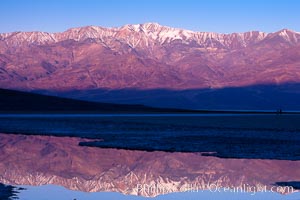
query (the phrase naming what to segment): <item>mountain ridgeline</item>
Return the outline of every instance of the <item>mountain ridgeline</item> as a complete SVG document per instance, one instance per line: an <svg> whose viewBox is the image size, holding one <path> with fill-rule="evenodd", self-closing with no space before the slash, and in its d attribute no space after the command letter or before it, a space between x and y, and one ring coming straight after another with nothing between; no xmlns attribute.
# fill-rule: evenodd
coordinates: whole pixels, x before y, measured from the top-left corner
<svg viewBox="0 0 300 200"><path fill-rule="evenodd" d="M298 98L298 90L294 91L294 87L284 87L283 91L281 85L294 85L300 82L300 33L291 30L285 29L272 33L267 33L256 31L241 33L224 34L204 32L196 32L163 26L156 23L144 23L146 24L128 25L117 28L107 28L92 26L73 28L61 33L31 32L17 32L0 34L0 88L36 91L86 100L101 101L101 97L94 91L104 91L114 95L118 91L136 91L133 96L128 96L119 103L129 103L133 104L141 102L147 105L169 107L174 96L184 101L178 107L186 108L193 104L192 109L218 108L225 109L233 109L231 105L224 103L203 103L198 103L193 92L186 97L186 91L196 91L196 97L202 90L209 90L211 99L217 98L214 92L229 88L257 88L248 90L241 102L253 96L264 104L273 105L272 109L281 106L291 109L295 107L281 102L277 102L270 92L255 86L275 86L274 90L294 95ZM164 90L172 93L173 97L166 97L151 95L153 90ZM239 109L258 109L255 104L245 102L235 107ZM110 103L118 101L117 95L106 98Z"/></svg>

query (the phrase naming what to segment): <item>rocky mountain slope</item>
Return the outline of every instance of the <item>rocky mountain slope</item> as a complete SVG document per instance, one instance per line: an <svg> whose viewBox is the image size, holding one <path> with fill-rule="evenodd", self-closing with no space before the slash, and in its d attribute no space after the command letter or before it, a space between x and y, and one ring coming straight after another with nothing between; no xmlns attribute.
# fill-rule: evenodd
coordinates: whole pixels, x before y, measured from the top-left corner
<svg viewBox="0 0 300 200"><path fill-rule="evenodd" d="M291 99L298 101L300 97L299 93L300 71L300 33L291 30L285 29L272 33L253 31L242 33L223 34L204 32L196 32L163 26L156 23L145 23L147 24L127 25L117 28L107 28L92 26L73 28L61 33L29 32L17 32L0 34L0 88L6 88L31 91L79 99L114 103L141 104L158 107L171 107L195 109L281 109L300 110L300 105L295 105Z"/></svg>
<svg viewBox="0 0 300 200"><path fill-rule="evenodd" d="M0 88L14 88L30 90L40 89L65 91L77 89L93 89L97 88L116 89L132 88L143 89L155 89L159 88L170 89L211 88L221 88L231 86L243 86L261 84L276 84L296 82L300 82L300 33L285 29L274 33L266 33L255 31L240 33L224 34L201 32L197 32L162 26L155 23L145 23L147 24L128 25L118 28L105 28L93 26L73 28L61 33L29 32L17 32L0 34Z"/></svg>

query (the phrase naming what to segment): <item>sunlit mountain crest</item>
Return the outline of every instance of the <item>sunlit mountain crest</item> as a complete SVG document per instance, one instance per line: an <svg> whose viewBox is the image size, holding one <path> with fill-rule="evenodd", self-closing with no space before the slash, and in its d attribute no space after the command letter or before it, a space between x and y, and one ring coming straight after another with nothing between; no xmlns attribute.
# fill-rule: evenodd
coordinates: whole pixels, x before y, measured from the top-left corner
<svg viewBox="0 0 300 200"><path fill-rule="evenodd" d="M147 23L143 24L125 25L119 28L107 28L96 26L89 26L77 28L73 28L61 33L31 32L21 32L5 33L0 35L1 40L9 44L20 44L24 42L31 44L42 44L59 42L64 40L71 39L77 41L82 41L89 38L104 40L108 37L114 37L115 39L122 40L131 45L133 39L130 37L126 37L123 32L133 33L137 40L148 40L148 42L163 44L169 43L175 40L180 40L183 42L195 42L199 45L208 46L216 46L217 44L221 47L231 47L233 43L239 43L240 46L246 46L251 43L260 41L264 39L269 35L278 35L288 41L298 42L300 35L299 33L285 29L277 32L268 34L263 32L253 31L242 33L223 34L208 32L195 32L193 31L159 25L158 23Z"/></svg>
<svg viewBox="0 0 300 200"><path fill-rule="evenodd" d="M235 87L262 84L279 84L300 82L299 65L299 49L300 33L285 29L274 33L266 33L255 31L240 33L224 34L205 32L196 32L163 26L156 23L144 23L146 24L127 25L117 28L106 28L95 26L89 26L77 28L72 28L64 32L58 33L34 32L17 32L0 34L0 88L24 89L29 90L41 89L45 90L106 89L122 89L126 88L153 89L161 88L168 89L190 89Z"/></svg>

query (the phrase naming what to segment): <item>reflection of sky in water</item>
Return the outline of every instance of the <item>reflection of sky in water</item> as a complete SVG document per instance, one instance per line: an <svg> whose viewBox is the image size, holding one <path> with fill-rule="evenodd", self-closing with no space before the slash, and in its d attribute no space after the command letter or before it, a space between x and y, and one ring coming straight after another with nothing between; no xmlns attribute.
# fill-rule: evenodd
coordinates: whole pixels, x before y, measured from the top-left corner
<svg viewBox="0 0 300 200"><path fill-rule="evenodd" d="M125 195L119 193L109 192L99 192L91 193L83 192L68 190L64 188L59 186L49 185L36 187L32 186L22 186L28 190L22 190L19 195L20 200L75 200L94 200L99 199L122 200L147 200L145 199L154 200L192 200L206 199L223 200L242 200L262 200L260 199L269 200L291 200L300 199L300 194L299 192L287 195L282 195L277 193L267 192L262 192L252 195L249 193L236 193L216 192L204 191L194 192L174 193L163 195L158 196L154 198L147 198L139 196Z"/></svg>

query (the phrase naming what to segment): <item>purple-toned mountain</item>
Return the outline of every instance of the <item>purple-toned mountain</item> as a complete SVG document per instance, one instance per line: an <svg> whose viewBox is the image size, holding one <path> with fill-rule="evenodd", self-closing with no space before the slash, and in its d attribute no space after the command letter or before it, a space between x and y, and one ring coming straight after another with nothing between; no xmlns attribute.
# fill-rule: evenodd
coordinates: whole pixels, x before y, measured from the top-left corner
<svg viewBox="0 0 300 200"><path fill-rule="evenodd" d="M255 31L241 33L223 34L191 31L162 26L156 23L145 23L147 24L128 25L118 28L107 28L92 26L77 28L73 28L61 33L29 32L17 32L0 34L0 87L5 88L25 90L41 90L66 92L74 90L113 89L137 89L141 90L158 89L169 89L173 90L238 87L265 84L271 84L278 85L288 83L300 83L300 33L285 29L272 33L266 33Z"/></svg>
<svg viewBox="0 0 300 200"><path fill-rule="evenodd" d="M275 83L296 82L300 81L300 34L286 29L270 34L255 31L243 33L223 34L199 32L195 32L162 26L155 23L148 23L137 25L126 25L120 28L106 28L91 26L80 28L73 28L61 33L27 32L19 32L0 34L0 87L6 88L61 90L101 88L137 88L141 89L158 88L185 89L190 88L219 88L231 86L241 86L266 83Z"/></svg>

